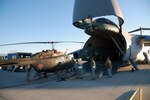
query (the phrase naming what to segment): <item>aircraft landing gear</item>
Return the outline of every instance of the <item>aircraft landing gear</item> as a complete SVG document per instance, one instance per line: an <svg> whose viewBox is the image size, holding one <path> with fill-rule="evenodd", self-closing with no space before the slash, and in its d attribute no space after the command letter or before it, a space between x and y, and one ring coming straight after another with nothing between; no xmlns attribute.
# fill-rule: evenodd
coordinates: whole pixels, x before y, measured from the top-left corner
<svg viewBox="0 0 150 100"><path fill-rule="evenodd" d="M44 78L48 78L47 73L45 72L36 72L34 76L34 79L39 79Z"/></svg>

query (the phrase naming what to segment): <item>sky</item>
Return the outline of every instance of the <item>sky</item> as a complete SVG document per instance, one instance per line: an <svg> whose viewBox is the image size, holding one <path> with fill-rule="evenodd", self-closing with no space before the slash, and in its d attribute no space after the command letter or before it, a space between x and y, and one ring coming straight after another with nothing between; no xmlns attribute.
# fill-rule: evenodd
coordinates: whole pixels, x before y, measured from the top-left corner
<svg viewBox="0 0 150 100"><path fill-rule="evenodd" d="M0 44L12 43L27 42L34 42L61 41L79 41L86 42L86 41L89 37L89 36L85 34L83 30L77 28L72 25L73 12L74 0L0 0ZM150 0L117 0L119 6L122 12L124 19L125 23L123 24L123 28L127 31L129 31L142 27L150 28L150 14L149 9L150 11L149 3L150 5ZM42 51L42 50L51 49L51 45L49 44L33 44L31 45L27 44L29 45L24 45L6 46L0 47L0 54L4 54L12 52L30 52L34 53ZM66 51L67 48L70 52L72 51L77 50L83 47L83 44L67 43L62 43L60 44L55 44L55 49L57 49L61 51ZM150 31L144 31L143 34L150 34Z"/></svg>

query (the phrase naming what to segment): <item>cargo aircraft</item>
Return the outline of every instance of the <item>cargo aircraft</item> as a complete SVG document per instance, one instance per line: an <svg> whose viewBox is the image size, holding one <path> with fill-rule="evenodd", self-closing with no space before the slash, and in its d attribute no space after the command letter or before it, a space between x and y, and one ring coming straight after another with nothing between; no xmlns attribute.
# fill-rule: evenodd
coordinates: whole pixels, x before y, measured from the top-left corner
<svg viewBox="0 0 150 100"><path fill-rule="evenodd" d="M73 25L79 29L83 29L85 33L89 35L90 37L86 42L83 48L82 53L82 58L85 59L91 59L92 57L101 58L103 59L97 59L100 60L105 60L105 58L109 56L111 58L112 62L116 64L115 66L118 68L124 64L124 63L128 63L130 61L133 66L136 66L134 62L144 62L148 63L150 59L149 60L150 52L150 36L146 35L142 35L142 29L143 30L150 30L150 28L141 28L128 32L123 29L122 25L124 24L124 20L120 9L116 1L117 0L75 0L74 6L73 19ZM134 35L129 33L140 31L141 33L140 35ZM117 24L113 21L112 21L115 17L117 21ZM78 52L78 55L80 55L80 52Z"/></svg>

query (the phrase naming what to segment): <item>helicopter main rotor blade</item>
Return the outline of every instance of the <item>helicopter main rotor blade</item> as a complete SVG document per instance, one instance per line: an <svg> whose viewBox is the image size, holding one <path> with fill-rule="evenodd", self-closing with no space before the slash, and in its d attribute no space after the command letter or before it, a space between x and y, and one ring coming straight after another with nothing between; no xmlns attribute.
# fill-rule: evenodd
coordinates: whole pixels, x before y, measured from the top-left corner
<svg viewBox="0 0 150 100"><path fill-rule="evenodd" d="M150 28L139 28L137 29L136 29L132 31L128 32L131 33L143 30L150 30Z"/></svg>
<svg viewBox="0 0 150 100"><path fill-rule="evenodd" d="M29 44L49 44L62 43L83 43L85 42L72 41L50 41L48 42L28 42L16 43L4 44L0 44L0 46L7 46L12 45L16 45Z"/></svg>
<svg viewBox="0 0 150 100"><path fill-rule="evenodd" d="M140 28L143 30L150 30L150 28Z"/></svg>
<svg viewBox="0 0 150 100"><path fill-rule="evenodd" d="M21 43L15 43L5 44L1 44L0 46L6 46L11 45L15 45L28 44L45 44L50 42L23 42Z"/></svg>
<svg viewBox="0 0 150 100"><path fill-rule="evenodd" d="M57 42L57 41L53 43L85 43L85 42L73 41L59 41Z"/></svg>
<svg viewBox="0 0 150 100"><path fill-rule="evenodd" d="M139 29L134 30L129 32L130 33L136 32L141 30Z"/></svg>

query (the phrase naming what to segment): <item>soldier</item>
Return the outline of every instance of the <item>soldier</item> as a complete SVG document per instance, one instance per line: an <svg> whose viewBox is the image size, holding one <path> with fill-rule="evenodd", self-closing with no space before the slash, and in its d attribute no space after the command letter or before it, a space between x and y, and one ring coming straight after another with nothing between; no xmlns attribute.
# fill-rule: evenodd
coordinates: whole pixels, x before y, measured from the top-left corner
<svg viewBox="0 0 150 100"><path fill-rule="evenodd" d="M107 72L110 79L112 76L112 63L109 58L109 57L106 58L105 67L107 68Z"/></svg>
<svg viewBox="0 0 150 100"><path fill-rule="evenodd" d="M31 67L32 66L28 65L26 67L27 76L26 77L26 81L29 82L30 80L30 73Z"/></svg>
<svg viewBox="0 0 150 100"><path fill-rule="evenodd" d="M77 79L78 78L82 79L83 78L82 75L82 65L80 64L78 60L76 60L74 66L75 71L75 75L77 75Z"/></svg>
<svg viewBox="0 0 150 100"><path fill-rule="evenodd" d="M95 80L95 75L96 77L95 73L96 67L96 63L92 57L91 61L92 73L92 79L90 80Z"/></svg>

